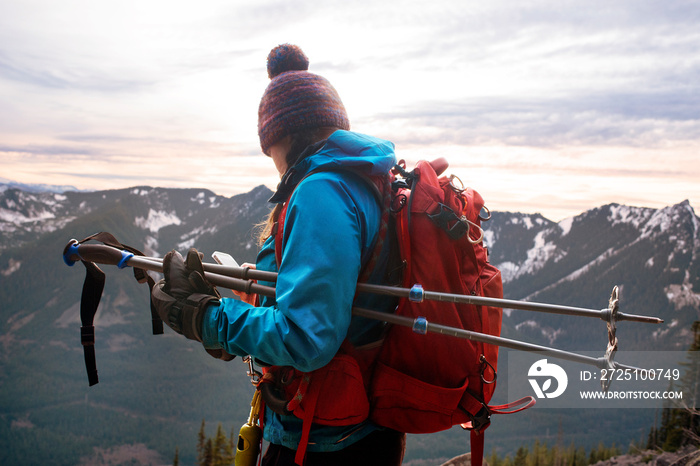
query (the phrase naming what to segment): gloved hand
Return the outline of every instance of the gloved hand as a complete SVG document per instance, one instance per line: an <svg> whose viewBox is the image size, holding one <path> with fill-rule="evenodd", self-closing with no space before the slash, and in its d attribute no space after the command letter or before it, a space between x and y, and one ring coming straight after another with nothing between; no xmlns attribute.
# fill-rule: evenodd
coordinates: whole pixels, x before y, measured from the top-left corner
<svg viewBox="0 0 700 466"><path fill-rule="evenodd" d="M244 291L231 290L240 300L248 304L255 306L257 301L258 295L253 293L251 294L243 292ZM256 264L244 263L240 267L256 270Z"/></svg>
<svg viewBox="0 0 700 466"><path fill-rule="evenodd" d="M205 280L201 258L197 249L191 248L188 252L186 262L177 251L170 251L163 259L163 270L164 278L154 285L151 295L151 299L161 319L172 329L190 339L202 342L202 322L207 306L212 303L218 304L218 301L221 297L216 288Z"/></svg>

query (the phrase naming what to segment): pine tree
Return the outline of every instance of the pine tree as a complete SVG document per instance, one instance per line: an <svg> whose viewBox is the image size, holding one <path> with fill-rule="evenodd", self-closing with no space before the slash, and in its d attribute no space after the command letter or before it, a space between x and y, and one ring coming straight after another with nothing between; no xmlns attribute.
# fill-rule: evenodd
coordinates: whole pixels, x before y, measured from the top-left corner
<svg viewBox="0 0 700 466"><path fill-rule="evenodd" d="M579 447L576 451L575 455L576 463L576 464L580 466L586 464L586 455L585 448L583 447Z"/></svg>
<svg viewBox="0 0 700 466"><path fill-rule="evenodd" d="M489 466L500 466L501 462L499 458L495 448L494 448L487 462Z"/></svg>
<svg viewBox="0 0 700 466"><path fill-rule="evenodd" d="M228 438L223 427L220 422L215 435L212 439L206 436L206 423L203 418L198 434L197 445L196 449L197 453L197 460L195 464L198 466L226 466L234 464L235 450L234 436L233 431ZM176 449L175 463L179 465L179 450Z"/></svg>
<svg viewBox="0 0 700 466"><path fill-rule="evenodd" d="M539 439L536 439L533 448L532 452L528 456L528 460L527 462L528 466L548 466L549 461L548 460L549 455L548 450L546 443L540 443Z"/></svg>
<svg viewBox="0 0 700 466"><path fill-rule="evenodd" d="M213 459L212 466L227 466L233 464L234 459L233 446L229 439L228 440L221 424L219 424L217 430L215 438L214 438L212 455Z"/></svg>
<svg viewBox="0 0 700 466"><path fill-rule="evenodd" d="M588 464L593 464L597 463L597 458L596 451L595 449L591 449L590 454L589 452Z"/></svg>
<svg viewBox="0 0 700 466"><path fill-rule="evenodd" d="M204 450L203 461L199 466L213 466L214 462L214 458L213 443L211 438L206 440Z"/></svg>
<svg viewBox="0 0 700 466"><path fill-rule="evenodd" d="M205 419L202 419L201 427L198 434L197 451L197 466L205 466L205 450L206 444L205 423Z"/></svg>
<svg viewBox="0 0 700 466"><path fill-rule="evenodd" d="M698 351L700 351L700 321L695 321L691 327L694 334L694 341L688 351L687 361L680 364L684 369L681 377L678 381L678 386L671 382L669 391L677 390L683 393L685 399L672 403L668 401L664 404L660 426L652 428L649 434L648 448L660 447L664 450L674 451L686 444L700 446L700 411L697 407L700 393L700 357Z"/></svg>
<svg viewBox="0 0 700 466"><path fill-rule="evenodd" d="M647 449L652 450L657 447L658 439L658 412L656 412L655 415L654 423L650 430L647 442Z"/></svg>
<svg viewBox="0 0 700 466"><path fill-rule="evenodd" d="M683 375L679 382L679 387L682 391L685 398L682 402L676 403L678 413L676 419L682 426L682 434L681 445L686 444L691 444L700 447L700 410L698 407L700 404L700 321L695 321L691 328L694 335L694 341L688 351L687 361L680 364L684 369Z"/></svg>
<svg viewBox="0 0 700 466"><path fill-rule="evenodd" d="M528 454L528 450L526 447L522 446L517 449L516 455L513 461L513 465L516 466L527 466Z"/></svg>
<svg viewBox="0 0 700 466"><path fill-rule="evenodd" d="M175 455L173 461L173 466L179 466L179 449L180 448L176 447Z"/></svg>
<svg viewBox="0 0 700 466"><path fill-rule="evenodd" d="M559 419L557 435L557 442L554 451L553 458L551 462L554 466L564 466L566 463L566 458L565 460L566 453L563 446L563 431L562 418L560 415Z"/></svg>
<svg viewBox="0 0 700 466"><path fill-rule="evenodd" d="M608 448L604 445L602 441L598 444L598 446L595 453L595 458L596 458L595 462L604 461L609 458L608 453Z"/></svg>

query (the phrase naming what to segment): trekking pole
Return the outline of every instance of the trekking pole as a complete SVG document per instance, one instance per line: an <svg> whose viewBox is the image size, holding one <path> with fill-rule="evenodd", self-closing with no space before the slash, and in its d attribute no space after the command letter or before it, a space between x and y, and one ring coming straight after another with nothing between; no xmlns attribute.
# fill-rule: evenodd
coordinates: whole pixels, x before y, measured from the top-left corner
<svg viewBox="0 0 700 466"><path fill-rule="evenodd" d="M424 291L420 285L416 285L410 289L387 286L358 283L357 287L358 291L394 296L420 302L429 299L445 302L490 306L585 317L597 317L606 322L608 337L608 345L603 356L596 358L558 349L428 322L425 318L412 319L408 317L353 307L352 311L353 315L411 328L415 333L424 334L431 332L527 352L537 352L551 357L594 366L600 369L619 369L636 371L640 369L613 361L619 344L616 335L616 321L630 321L661 324L663 320L656 317L632 315L619 312L618 288L614 287L610 297L608 307L599 311L569 306L555 305L476 296ZM257 279L273 282L277 280L277 274L244 267L233 267L216 264L203 264L205 272L211 279L216 280L223 275L232 276L242 281ZM601 380L601 385L604 391L608 390L611 380ZM266 296L274 296L274 288L265 287Z"/></svg>
<svg viewBox="0 0 700 466"><path fill-rule="evenodd" d="M412 328L417 334L437 333L523 351L544 353L552 357L590 365L600 368L637 370L639 369L612 361L617 349L616 329L615 325L618 305L616 286L611 296L609 307L601 311L583 310L589 312L573 314L591 316L593 312L598 316L605 313L608 327L609 344L604 357L596 358L562 350L433 323L421 317L414 319L403 316L358 308L351 309L354 315ZM162 259L136 256L129 252L106 245L96 244L81 244L73 240L64 248L64 260L69 266L78 261L97 262L122 268L129 266L162 273L163 269ZM254 279L276 281L277 274L243 267L231 267L214 264L203 264L206 279L214 285L248 293L255 293L271 297L275 297L275 288L254 283ZM380 291L396 296L416 300L422 295L414 289L410 289L358 284L358 288L370 292ZM444 293L432 293L428 295L448 296L450 300L463 297ZM638 316L644 318L643 322L662 323L661 319ZM472 296L463 296L472 304L478 304ZM506 300L494 300L499 302L518 303L522 302ZM563 306L544 305L553 308L562 308ZM420 288L424 299L426 293ZM248 277L248 279L235 277Z"/></svg>
<svg viewBox="0 0 700 466"><path fill-rule="evenodd" d="M512 309L585 317L597 317L607 322L612 318L616 321L629 321L658 324L663 323L662 319L656 317L635 315L618 312L611 316L611 309L607 308L598 310L569 306L513 300L500 298L495 298L428 291L423 291L419 284L410 289L368 284L358 284L358 291L382 294L387 294L416 301L429 300L465 304L490 306L505 309Z"/></svg>
<svg viewBox="0 0 700 466"><path fill-rule="evenodd" d="M423 318L412 318L365 309L353 307L352 311L354 315L411 328L415 333L424 334L430 332L508 348L521 351L541 353L556 358L594 366L601 369L616 368L633 370L637 368L614 362L605 357L596 358L571 352L510 339L429 322Z"/></svg>
<svg viewBox="0 0 700 466"><path fill-rule="evenodd" d="M662 319L655 317L614 312L609 308L598 310L570 306L541 303L467 295L456 294L423 290L420 285L415 285L411 289L391 286L357 283L357 291L398 297L416 301L430 300L463 304L482 305L502 308L585 317L596 317L606 322L615 321L628 321L658 324L663 323ZM272 272L260 271L246 267L234 267L208 263L203 263L204 270L219 274L247 280L261 280L271 282L276 282L278 273Z"/></svg>
<svg viewBox="0 0 700 466"><path fill-rule="evenodd" d="M584 317L596 317L606 322L629 321L645 323L661 324L664 320L657 317L626 314L610 308L599 310L569 306L467 295L463 295L425 290L419 285L408 288L362 283L357 283L357 291L405 298L414 301L432 300L462 304L481 305L510 309ZM91 261L119 266L120 268L126 265L162 273L162 259L138 256L103 244L79 244L77 242L68 244L64 257L66 264L86 257ZM222 280L229 277L232 281L219 281L220 285L238 291L261 294L267 296L274 296L274 288L255 284L253 280L276 282L278 273L257 270L247 267L235 267L209 263L203 263L205 278L210 279L215 274L220 276ZM75 244L74 248L70 249L71 244Z"/></svg>

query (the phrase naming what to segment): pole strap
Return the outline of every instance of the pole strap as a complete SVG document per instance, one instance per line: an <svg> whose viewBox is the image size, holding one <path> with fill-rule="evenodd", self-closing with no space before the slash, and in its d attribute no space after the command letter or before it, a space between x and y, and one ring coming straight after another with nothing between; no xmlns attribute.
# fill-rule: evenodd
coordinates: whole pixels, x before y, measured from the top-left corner
<svg viewBox="0 0 700 466"><path fill-rule="evenodd" d="M93 386L99 382L98 374L96 366L95 346L95 334L94 319L103 293L105 282L105 274L95 263L81 258L82 262L86 269L86 275L82 291L80 308L81 324L81 344L84 350L84 356L89 386ZM64 249L64 259L69 266L75 263L67 258L79 253L78 246L88 241L94 240L114 248L127 251L117 265L120 268L124 268L129 259L135 255L145 256L142 252L132 247L120 243L114 236L107 232L99 232L79 241L72 240ZM151 301L152 331L154 335L163 334L163 323ZM155 281L142 269L134 268L134 276L139 283L147 283L150 291L155 285Z"/></svg>
<svg viewBox="0 0 700 466"><path fill-rule="evenodd" d="M86 276L84 281L80 307L81 327L81 343L83 347L85 363L89 384L89 386L93 386L99 382L98 374L96 366L95 347L94 349L95 339L94 318L103 292L105 281L105 274L97 265L91 262L83 262L86 269Z"/></svg>

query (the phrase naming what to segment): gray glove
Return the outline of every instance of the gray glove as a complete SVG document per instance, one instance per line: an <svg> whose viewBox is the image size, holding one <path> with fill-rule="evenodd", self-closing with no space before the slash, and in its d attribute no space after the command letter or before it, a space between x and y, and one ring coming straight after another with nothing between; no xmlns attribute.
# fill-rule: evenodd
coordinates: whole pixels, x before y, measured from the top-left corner
<svg viewBox="0 0 700 466"><path fill-rule="evenodd" d="M171 251L164 257L163 266L164 278L154 285L151 295L151 299L161 319L172 329L190 339L202 342L202 322L206 308L210 304L218 304L220 296L216 288L205 280L203 268L200 255L196 249L192 248L188 251L186 262L177 251Z"/></svg>

